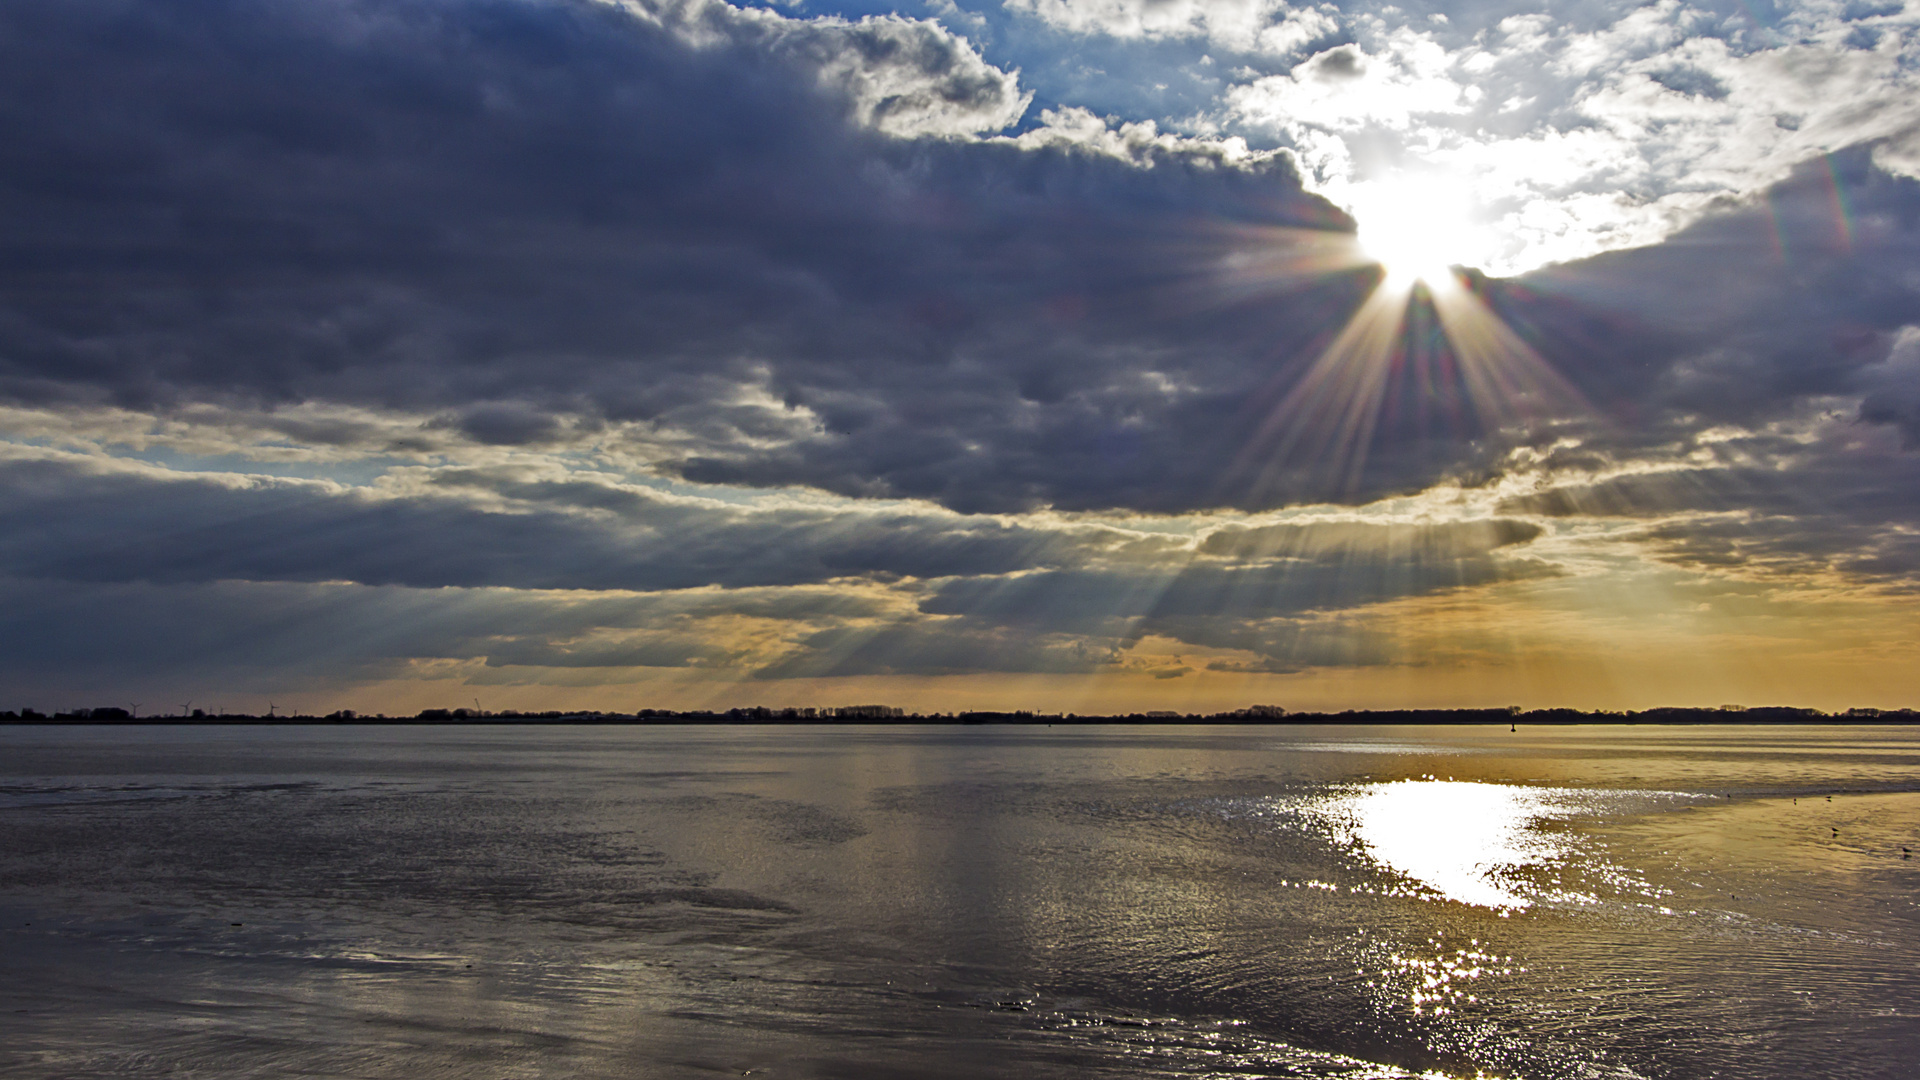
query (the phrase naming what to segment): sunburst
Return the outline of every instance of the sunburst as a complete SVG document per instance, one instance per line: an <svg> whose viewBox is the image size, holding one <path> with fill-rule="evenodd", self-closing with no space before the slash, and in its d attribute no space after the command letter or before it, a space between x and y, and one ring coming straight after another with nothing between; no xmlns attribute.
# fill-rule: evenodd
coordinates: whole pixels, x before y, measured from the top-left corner
<svg viewBox="0 0 1920 1080"><path fill-rule="evenodd" d="M1414 400L1418 408L1459 423L1462 404L1481 433L1510 429L1552 416L1568 416L1585 410L1580 394L1470 286L1461 267L1492 262L1500 243L1468 186L1456 178L1436 173L1407 173L1350 185L1341 192L1359 229L1337 257L1323 244L1292 263L1299 270L1327 274L1378 267L1376 284L1329 343L1310 362L1246 448L1233 472L1259 489L1285 485L1303 473L1319 477L1314 486L1359 487L1369 448L1381 432L1385 402Z"/></svg>
<svg viewBox="0 0 1920 1080"><path fill-rule="evenodd" d="M1420 282L1437 286L1451 277L1451 266L1488 264L1498 243L1469 187L1457 178L1437 173L1400 173L1351 185L1344 194L1358 226L1357 242L1362 253L1385 269L1385 288L1404 293Z"/></svg>

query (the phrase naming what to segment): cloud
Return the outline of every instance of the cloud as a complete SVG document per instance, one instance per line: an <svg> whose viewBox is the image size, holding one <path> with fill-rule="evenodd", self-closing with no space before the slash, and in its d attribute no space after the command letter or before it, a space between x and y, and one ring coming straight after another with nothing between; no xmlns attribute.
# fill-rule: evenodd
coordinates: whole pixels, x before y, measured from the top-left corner
<svg viewBox="0 0 1920 1080"><path fill-rule="evenodd" d="M1308 273L1284 269L1344 240L1350 221L1301 189L1287 157L1061 108L1016 135L885 134L822 72L841 62L924 68L932 87L979 56L932 23L809 21L706 4L643 10L510 0L443 6L409 0L325 10L246 0L224 16L78 3L10 6L32 49L7 68L40 107L7 113L8 273L0 283L0 391L19 421L54 437L57 415L121 416L120 445L316 462L517 448L586 455L629 476L933 501L959 511L1264 509L1332 498L1356 504L1492 474L1515 443L1564 437L1653 445L1696 423L1762 423L1818 396L1874 393L1853 373L1882 360L1889 334L1916 322L1910 182L1879 170L1865 146L1802 166L1757 203L1726 200L1670 243L1474 287L1598 412L1535 408L1525 426L1463 413L1395 368L1386 403L1401 419L1377 425L1357 477L1270 454L1275 414L1373 284L1364 267ZM1387 79L1436 63L1426 38L1400 34L1401 52L1345 45L1304 63L1312 78ZM125 29L113 50L89 44L100 26ZM1864 415L1895 415L1885 388ZM905 33L941 49L885 45Z"/></svg>
<svg viewBox="0 0 1920 1080"><path fill-rule="evenodd" d="M753 673L759 679L809 678L904 674L937 676L991 672L1015 674L1086 674L1119 669L1118 642L1072 635L1032 634L1006 628L972 626L959 619L824 629L798 642L803 647Z"/></svg>
<svg viewBox="0 0 1920 1080"><path fill-rule="evenodd" d="M1664 462L1646 453L1625 468L1596 475L1580 467L1558 469L1550 456L1523 494L1504 499L1497 508L1504 514L1537 516L1591 529L1616 551L1642 553L1654 561L1700 571L1714 578L1820 590L1830 595L1874 596L1910 591L1920 566L1920 509L1907 493L1920 478L1920 458L1901 448L1898 435L1838 408L1755 430L1716 428L1671 449Z"/></svg>
<svg viewBox="0 0 1920 1080"><path fill-rule="evenodd" d="M1891 424L1900 430L1905 449L1920 449L1920 327L1909 326L1901 329L1886 359L1876 364L1860 369L1855 378L1856 383L1867 392L1861 403L1859 417L1869 423Z"/></svg>
<svg viewBox="0 0 1920 1080"><path fill-rule="evenodd" d="M1535 299L1496 302L1526 333L1544 336L1558 367L1581 384L1592 400L1635 410L1635 422L1617 430L1616 438L1666 439L1675 432L1665 422L1697 428L1729 421L1751 425L1796 411L1818 396L1856 393L1864 370L1883 361L1901 328L1920 317L1920 263L1911 246L1911 213L1920 196L1912 180L1889 177L1872 166L1868 154L1859 150L1805 164L1758 202L1732 205L1658 247L1614 254L1524 279ZM1630 359L1626 362L1595 363L1600 354Z"/></svg>
<svg viewBox="0 0 1920 1080"><path fill-rule="evenodd" d="M1497 549L1538 537L1540 528L1525 522L1493 521L1442 527L1353 523L1272 526L1214 532L1198 547L1203 556L1233 556L1235 562L1205 558L1180 565L1129 569L1065 568L1005 577L977 576L946 582L918 605L924 613L965 615L1002 625L1070 629L1133 636L1177 623L1186 628L1178 639L1205 645L1241 640L1233 629L1243 620L1279 619L1317 611L1353 608L1384 600L1551 574L1554 570L1528 558L1496 556ZM1196 634L1202 622L1220 627Z"/></svg>
<svg viewBox="0 0 1920 1080"><path fill-rule="evenodd" d="M1865 15L1826 5L1795 6L1766 30L1674 0L1648 4L1557 5L1549 12L1504 15L1466 9L1436 23L1404 12L1349 12L1340 23L1353 40L1299 60L1285 73L1259 74L1226 89L1213 122L1216 129L1279 136L1298 151L1320 188L1345 206L1362 202L1366 185L1397 174L1445 173L1476 191L1474 214L1489 237L1485 249L1462 254L1498 274L1661 241L1710 211L1718 198L1750 196L1781 180L1801 161L1852 146L1874 144L1881 168L1912 177L1909 147L1920 127L1920 88L1913 73L1917 18L1893 7Z"/></svg>
<svg viewBox="0 0 1920 1080"><path fill-rule="evenodd" d="M1486 519L1435 524L1401 525L1357 521L1300 523L1254 527L1229 527L1210 533L1197 549L1203 554L1245 559L1390 559L1399 563L1457 559L1536 539L1541 535L1540 527L1530 522L1505 519Z"/></svg>
<svg viewBox="0 0 1920 1080"><path fill-rule="evenodd" d="M0 396L19 404L114 406L173 419L209 405L270 415L317 407L419 417L427 446L439 430L506 447L623 427L633 468L705 482L810 485L848 494L926 497L969 509L1178 503L1164 457L1110 452L1138 431L1217 420L1244 397L1247 361L1313 338L1330 317L1324 291L1217 318L1192 306L1195 286L1216 275L1236 225L1344 229L1340 214L1302 192L1287 160L1233 141L1168 137L1144 125L1091 128L1079 114L1010 140L961 139L940 109L977 104L978 54L930 23L795 20L711 4L631 11L602 5L501 0L449 5L403 0L326 8L248 0L208 8L32 3L9 6L13 107L6 113L7 284L0 286ZM926 93L845 91L844 68L879 88L921 70ZM1280 305L1319 314L1291 325ZM876 117L922 116L904 128Z"/></svg>
<svg viewBox="0 0 1920 1080"><path fill-rule="evenodd" d="M358 684L411 679L470 681L474 684L625 683L645 668L674 669L687 676L738 680L749 667L774 660L823 627L887 614L888 605L843 589L730 590L647 595L252 581L196 583L85 582L0 576L0 639L10 643L0 685L11 692L99 695L121 685L164 685L172 692L341 691Z"/></svg>
<svg viewBox="0 0 1920 1080"><path fill-rule="evenodd" d="M1279 0L1007 0L1007 9L1028 13L1052 26L1073 33L1106 35L1121 39L1201 37L1231 50L1285 54L1308 42L1332 33L1338 25L1327 8L1295 7Z"/></svg>
<svg viewBox="0 0 1920 1080"><path fill-rule="evenodd" d="M868 16L855 21L832 17L797 20L763 9L744 9L716 0L604 0L668 30L682 40L701 48L748 48L790 61L798 70L813 72L819 84L844 99L851 120L898 137L967 135L1003 129L1018 120L1033 96L1018 89L1017 75L988 65L968 42L933 23L892 15Z"/></svg>
<svg viewBox="0 0 1920 1080"><path fill-rule="evenodd" d="M1767 37L1674 5L1585 5L1561 18L1349 11L1338 34L1268 43L1268 31L1333 15L1260 4L1034 5L1054 30L1249 51L1240 89L1192 124L1034 98L996 52L924 20L795 17L711 1L622 5L570 0L187 0L167 5L17 0L0 21L0 552L11 679L224 671L236 679L433 679L579 686L664 671L694 681L1016 673L1198 682L1466 655L1402 632L1423 616L1655 577L1733 593L1803 583L1876 602L1912 588L1920 436L1920 185L1910 176L1905 11L1808 9ZM1367 306L1381 275L1354 251L1351 218L1302 186L1415 162L1481 175L1512 235L1583 257L1507 279L1474 274L1403 303ZM1361 311L1383 320L1372 350L1330 349ZM1484 340L1447 339L1446 304L1479 313ZM1318 371L1330 409L1302 410L1298 390Z"/></svg>
<svg viewBox="0 0 1920 1080"><path fill-rule="evenodd" d="M348 488L336 483L238 474L182 474L139 465L28 451L0 461L0 566L17 575L93 581L338 581L423 588L496 586L539 589L652 590L806 584L858 577L931 578L1024 570L1065 561L1079 563L1115 540L1100 529L1040 530L988 519L965 519L933 510L794 506L745 507L669 494L600 477L525 469L441 468L400 472L377 487Z"/></svg>
<svg viewBox="0 0 1920 1080"><path fill-rule="evenodd" d="M522 466L396 468L368 487L240 473L184 473L121 459L15 447L0 469L0 575L15 583L22 619L52 628L18 663L78 670L115 640L134 653L184 665L181 648L217 652L193 669L287 666L303 643L342 633L353 639L314 649L308 666L345 678L379 679L429 660L546 672L689 668L767 679L993 671L1059 674L1147 670L1129 654L1145 636L1247 654L1234 662L1279 669L1358 653L1290 622L1292 616L1551 573L1542 563L1493 554L1537 538L1539 527L1511 519L1423 525L1342 520L1213 529L1198 540L1092 522L966 518L932 508L801 502L777 497L744 504L669 494L584 471ZM106 636L91 640L80 629L112 604L131 604ZM153 635L182 618L197 625L162 648ZM147 626L140 610L170 606L172 614Z"/></svg>
<svg viewBox="0 0 1920 1080"><path fill-rule="evenodd" d="M1354 44L1341 44L1308 58L1285 75L1271 76L1235 89L1229 98L1245 123L1286 126L1302 132L1313 130L1354 131L1373 125L1405 130L1429 117L1467 112L1479 95L1472 85L1453 77L1450 70L1457 61L1429 36L1403 29L1387 37L1372 55Z"/></svg>

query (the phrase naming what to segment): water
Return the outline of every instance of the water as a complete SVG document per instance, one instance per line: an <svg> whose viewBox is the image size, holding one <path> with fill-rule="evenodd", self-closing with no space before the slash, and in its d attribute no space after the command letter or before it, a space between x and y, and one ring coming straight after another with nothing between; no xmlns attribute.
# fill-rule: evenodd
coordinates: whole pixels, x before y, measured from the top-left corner
<svg viewBox="0 0 1920 1080"><path fill-rule="evenodd" d="M1920 731L1912 728L1071 728L970 726L874 728L0 728L0 1072L8 1076L932 1077L1901 1077L1920 1059L1920 866L1901 849L1920 849Z"/></svg>

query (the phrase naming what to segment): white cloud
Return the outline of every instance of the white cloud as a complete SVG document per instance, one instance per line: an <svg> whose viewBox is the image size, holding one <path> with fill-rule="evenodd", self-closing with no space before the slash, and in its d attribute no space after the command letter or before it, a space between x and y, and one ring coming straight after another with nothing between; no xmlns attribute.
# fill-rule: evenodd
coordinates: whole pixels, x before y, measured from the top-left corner
<svg viewBox="0 0 1920 1080"><path fill-rule="evenodd" d="M1215 165L1234 165L1271 157L1272 153L1256 154L1250 151L1244 139L1236 136L1221 138L1190 137L1160 130L1154 121L1112 123L1083 108L1073 107L1042 111L1042 125L1007 140L1027 150L1053 146L1075 146L1151 168L1157 155L1177 155L1190 162L1202 161Z"/></svg>
<svg viewBox="0 0 1920 1080"><path fill-rule="evenodd" d="M607 0L701 47L742 44L801 59L816 70L823 85L846 94L855 121L895 136L964 136L1001 130L1019 120L1033 97L1019 88L1017 71L1007 72L986 62L969 41L934 22L888 15L849 20L837 17L795 19L764 9L735 7L720 0Z"/></svg>
<svg viewBox="0 0 1920 1080"><path fill-rule="evenodd" d="M1292 145L1308 175L1331 197L1352 206L1355 185L1403 172L1447 172L1476 190L1478 224L1492 233L1483 265L1497 274L1658 241L1694 219L1717 199L1748 197L1784 178L1795 163L1852 145L1886 139L1874 160L1890 171L1920 176L1920 13L1902 9L1850 20L1838 4L1796 7L1762 39L1677 0L1658 0L1594 28L1556 22L1543 14L1513 15L1469 38L1398 24L1412 17L1394 9L1348 21L1356 43L1321 52L1282 74L1256 78L1227 89L1217 121L1222 129L1274 134Z"/></svg>
<svg viewBox="0 0 1920 1080"><path fill-rule="evenodd" d="M1372 126L1405 132L1413 130L1426 116L1465 113L1480 95L1476 88L1456 80L1450 70L1454 62L1432 38L1404 29L1390 35L1373 55L1355 45L1344 45L1318 53L1293 68L1288 74L1269 76L1233 89L1228 98L1238 112L1248 122L1284 127L1295 126L1348 133Z"/></svg>
<svg viewBox="0 0 1920 1080"><path fill-rule="evenodd" d="M1204 37L1226 48L1283 55L1337 29L1331 6L1295 8L1280 0L1005 0L1007 9L1029 13L1057 28L1080 34L1097 34L1126 39Z"/></svg>

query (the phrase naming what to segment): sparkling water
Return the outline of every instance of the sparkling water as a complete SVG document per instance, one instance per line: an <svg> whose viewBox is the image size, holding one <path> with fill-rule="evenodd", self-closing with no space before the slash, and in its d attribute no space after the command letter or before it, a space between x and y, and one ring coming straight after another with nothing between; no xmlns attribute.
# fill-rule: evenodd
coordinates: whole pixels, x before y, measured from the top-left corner
<svg viewBox="0 0 1920 1080"><path fill-rule="evenodd" d="M1920 730L1903 727L1602 727L1526 728L1030 727L15 727L0 730L0 1072L7 1076L650 1077L1909 1077L1920 1069L1920 770Z"/></svg>

